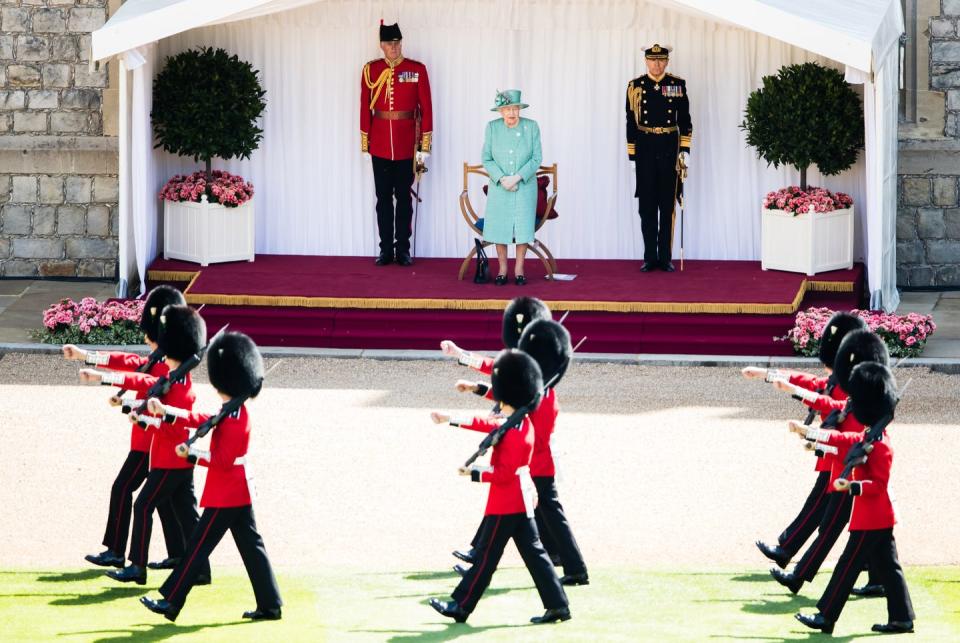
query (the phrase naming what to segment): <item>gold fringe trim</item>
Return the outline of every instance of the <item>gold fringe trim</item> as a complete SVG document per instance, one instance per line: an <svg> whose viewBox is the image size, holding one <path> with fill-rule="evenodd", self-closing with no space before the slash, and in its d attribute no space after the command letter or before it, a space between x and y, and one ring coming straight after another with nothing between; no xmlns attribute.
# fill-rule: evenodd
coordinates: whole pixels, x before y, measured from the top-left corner
<svg viewBox="0 0 960 643"><path fill-rule="evenodd" d="M156 281L193 281L199 273L199 271L194 272L190 271L176 271L154 270L149 270L147 273L147 278Z"/></svg>
<svg viewBox="0 0 960 643"><path fill-rule="evenodd" d="M832 292L854 292L854 282L838 281L817 281L813 280L807 282L807 287L809 291Z"/></svg>

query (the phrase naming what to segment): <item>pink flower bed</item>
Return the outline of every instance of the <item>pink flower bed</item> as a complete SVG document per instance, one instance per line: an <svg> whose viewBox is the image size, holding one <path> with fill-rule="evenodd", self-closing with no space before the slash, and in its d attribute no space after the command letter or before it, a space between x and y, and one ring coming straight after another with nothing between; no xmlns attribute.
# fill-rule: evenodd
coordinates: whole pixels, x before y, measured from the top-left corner
<svg viewBox="0 0 960 643"><path fill-rule="evenodd" d="M142 334L139 330L138 323L142 314L144 302L140 300L112 300L103 302L87 297L78 302L68 298L50 306L43 312L43 327L34 333L39 340L45 343L129 344L136 344L142 342Z"/></svg>
<svg viewBox="0 0 960 643"><path fill-rule="evenodd" d="M884 340L892 357L912 357L921 354L927 340L937 328L931 316L915 313L910 313L903 315L885 313L881 311L853 310L851 312L864 319L870 329ZM812 356L818 355L820 338L828 321L835 311L827 308L810 308L805 311L798 312L794 326L783 339L790 339L797 354Z"/></svg>
<svg viewBox="0 0 960 643"><path fill-rule="evenodd" d="M794 215L806 213L813 207L814 212L823 213L851 207L854 202L849 195L839 192L832 193L825 189L811 186L805 191L801 190L799 186L791 186L767 194L763 202L764 209L776 209L793 213Z"/></svg>
<svg viewBox="0 0 960 643"><path fill-rule="evenodd" d="M178 202L201 202L201 197L206 193L208 201L218 203L227 207L236 207L251 199L254 193L253 185L238 175L233 175L227 172L215 169L211 173L212 181L208 182L205 174L202 170L189 175L176 175L169 180L158 195L164 200Z"/></svg>

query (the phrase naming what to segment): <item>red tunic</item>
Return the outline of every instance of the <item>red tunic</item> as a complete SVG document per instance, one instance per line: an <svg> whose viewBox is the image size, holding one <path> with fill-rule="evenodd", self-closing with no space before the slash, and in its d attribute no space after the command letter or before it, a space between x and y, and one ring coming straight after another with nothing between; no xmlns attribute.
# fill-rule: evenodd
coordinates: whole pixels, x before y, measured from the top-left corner
<svg viewBox="0 0 960 643"><path fill-rule="evenodd" d="M180 469L191 468L193 465L176 454L176 446L182 443L188 438L189 432L184 428L162 422L158 428L149 427L145 430L151 434L152 438L150 449L150 469ZM192 409L196 396L192 389L191 377L188 372L184 379L173 383L166 395L159 398L163 404L187 410ZM159 378L155 376L139 373L129 373L125 377L121 388L137 391L142 398ZM137 426L134 430L141 430Z"/></svg>
<svg viewBox="0 0 960 643"><path fill-rule="evenodd" d="M819 377L811 374L803 373L795 373L790 375L789 382L792 384L811 391L825 391L827 384L828 377ZM834 456L830 454L824 454L824 456L815 458L815 471L820 472L831 470L832 463ZM846 393L841 390L839 386L834 386L830 397L835 399L845 401L847 397ZM829 412L821 412L820 417L821 423L829 414Z"/></svg>
<svg viewBox="0 0 960 643"><path fill-rule="evenodd" d="M135 371L148 361L148 357L125 352L108 352L109 360L105 367L115 371ZM140 428L137 424L132 424L130 450L145 453L149 453L152 437L149 432ZM162 359L151 368L148 374L159 378L166 375L169 371L169 366Z"/></svg>
<svg viewBox="0 0 960 643"><path fill-rule="evenodd" d="M852 479L860 483L860 495L854 495L853 507L849 527L850 531L891 529L896 522L894 510L888 489L893 457L893 451L885 432L883 439L873 444L873 450L869 455L866 463L854 469ZM845 446L847 450L862 439L862 435L831 431L828 443L838 447Z"/></svg>
<svg viewBox="0 0 960 643"><path fill-rule="evenodd" d="M393 160L412 159L418 148L425 152L430 152L432 144L432 108L429 82L426 67L421 63L411 59L401 58L400 62L392 66L384 59L377 59L369 62L364 66L361 79L360 108L361 151L368 152L377 157ZM415 112L419 112L421 121L421 137L417 141ZM380 118L375 112L394 112L398 119Z"/></svg>
<svg viewBox="0 0 960 643"><path fill-rule="evenodd" d="M534 432L530 418L526 417L518 428L508 430L499 443L493 447L490 468L481 472L480 481L490 483L490 488L484 515L506 515L528 512L523 496L520 475L517 470L529 465L534 446ZM460 426L463 428L488 433L496 428L502 423L502 419L478 418Z"/></svg>
<svg viewBox="0 0 960 643"><path fill-rule="evenodd" d="M249 415L244 404L237 413L226 417L213 429L210 444L210 459L199 458L196 463L209 469L200 503L201 507L238 507L252 505L252 500L247 475L246 464L242 462L238 464L237 460L246 456L248 450L250 435ZM175 423L181 426L198 427L213 416L207 414L191 412L186 419L178 419Z"/></svg>

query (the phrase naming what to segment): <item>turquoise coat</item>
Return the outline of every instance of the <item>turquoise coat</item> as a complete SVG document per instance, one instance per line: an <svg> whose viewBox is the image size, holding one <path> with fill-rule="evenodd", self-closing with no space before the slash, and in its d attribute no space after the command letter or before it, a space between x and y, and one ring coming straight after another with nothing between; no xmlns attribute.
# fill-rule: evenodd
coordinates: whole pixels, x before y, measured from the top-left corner
<svg viewBox="0 0 960 643"><path fill-rule="evenodd" d="M535 217L537 201L537 188L536 173L542 161L542 154L539 127L535 121L522 117L514 128L508 128L501 117L487 124L482 155L482 163L490 178L487 201L484 217L483 239L497 244L530 243L534 241ZM499 185L500 177L518 174L523 178L515 192L509 191Z"/></svg>

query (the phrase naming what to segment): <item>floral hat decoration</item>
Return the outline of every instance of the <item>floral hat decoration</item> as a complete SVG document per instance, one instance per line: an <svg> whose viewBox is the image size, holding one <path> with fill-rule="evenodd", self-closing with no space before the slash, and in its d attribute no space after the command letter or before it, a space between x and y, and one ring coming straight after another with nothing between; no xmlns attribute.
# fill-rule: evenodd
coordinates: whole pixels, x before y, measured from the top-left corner
<svg viewBox="0 0 960 643"><path fill-rule="evenodd" d="M494 107L492 107L490 111L497 111L502 108L517 105L522 109L530 106L528 104L521 102L521 91L517 89L509 89L502 91L498 90L495 99Z"/></svg>

